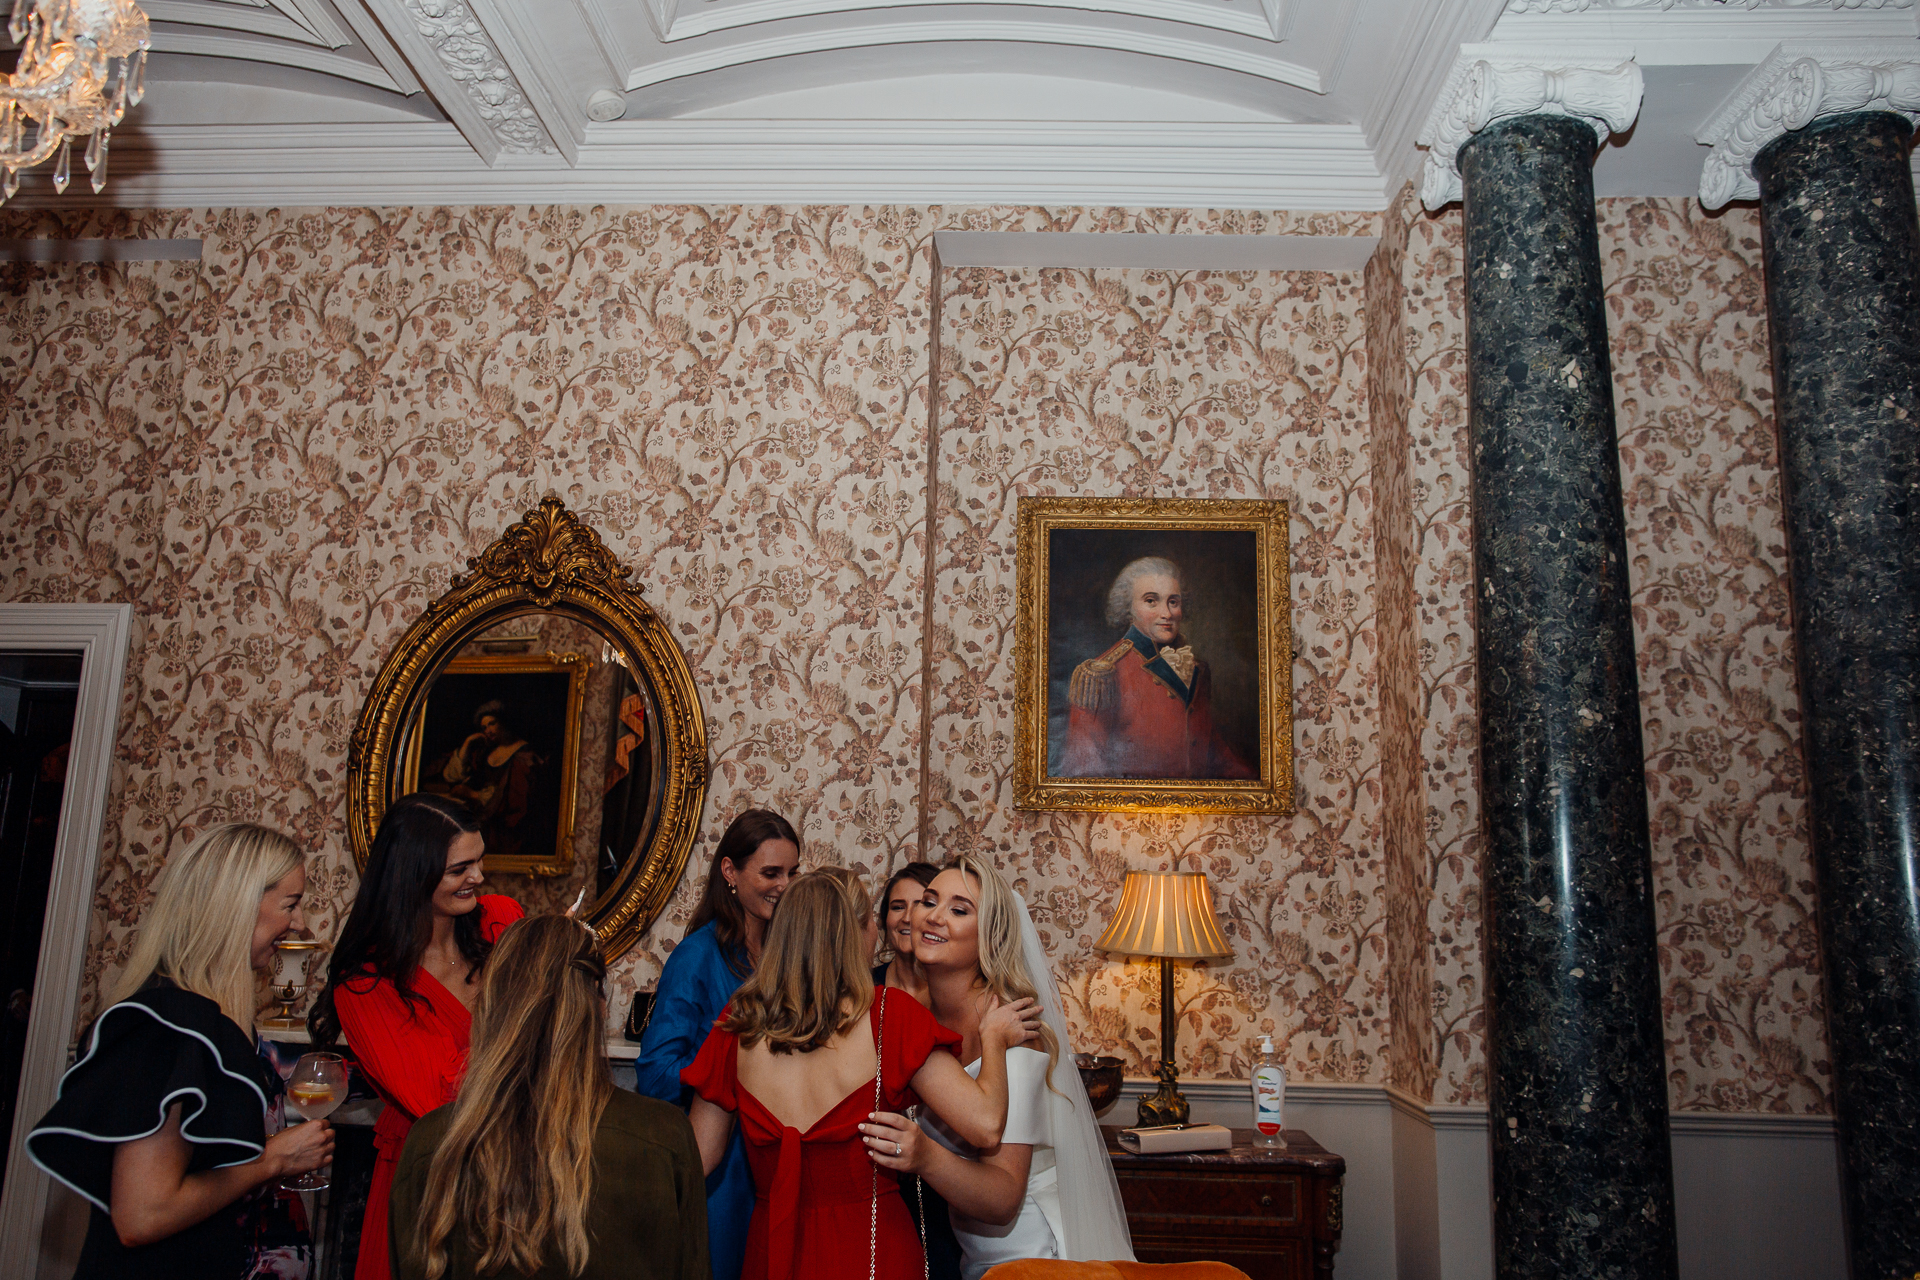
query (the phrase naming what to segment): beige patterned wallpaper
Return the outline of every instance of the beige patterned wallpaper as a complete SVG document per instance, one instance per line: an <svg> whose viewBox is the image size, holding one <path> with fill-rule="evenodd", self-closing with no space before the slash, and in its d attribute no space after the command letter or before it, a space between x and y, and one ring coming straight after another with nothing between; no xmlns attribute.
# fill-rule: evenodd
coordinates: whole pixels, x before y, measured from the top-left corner
<svg viewBox="0 0 1920 1280"><path fill-rule="evenodd" d="M1088 949L1126 867L1205 868L1236 942L1232 961L1181 973L1183 1073L1238 1076L1260 1030L1285 1029L1297 1077L1394 1083L1448 1102L1482 1098L1470 557L1458 217L1100 210L686 206L170 212L67 217L59 232L205 238L205 262L13 269L0 296L0 598L133 600L139 620L86 990L116 969L164 855L209 822L240 815L284 826L316 852L314 927L329 934L354 882L342 839L344 739L385 649L457 567L542 494L557 492L627 558L688 652L710 720L715 781L697 860L740 808L767 803L796 816L814 858L874 867L970 847L989 853L1035 901L1080 1040L1143 1067L1158 1043L1154 982ZM1770 439L1754 254L1735 214L1696 231L1682 204L1604 207L1636 567L1674 1100L1688 1107L1827 1109L1802 820ZM1017 814L1008 804L1013 504L1023 492L1289 498L1292 502L1299 814L1284 821ZM947 271L929 619L926 613L933 228L1388 234L1370 275ZM650 981L692 910L691 877L648 939L618 967L617 995ZM1377 569L1376 527L1406 530L1400 568ZM11 234L49 232L50 215L13 215ZM1407 1006L1431 984L1431 1039ZM1401 349L1405 369L1369 367Z"/></svg>
<svg viewBox="0 0 1920 1280"><path fill-rule="evenodd" d="M1758 215L1746 208L1708 217L1693 200L1602 201L1600 222L1633 587L1671 1098L1676 1108L1829 1113L1832 1108L1787 574Z"/></svg>
<svg viewBox="0 0 1920 1280"><path fill-rule="evenodd" d="M1116 964L1090 949L1127 868L1206 870L1235 951L1231 960L1179 972L1182 1074L1244 1077L1261 1032L1287 1031L1292 1072L1308 1078L1380 1081L1388 1033L1374 652L1365 331L1360 280L1356 275L971 269L954 272L945 308L940 521L934 590L933 821L938 852L986 851L1027 889L1067 994L1068 1013L1082 1049L1121 1056L1136 1073L1158 1052L1158 967ZM1267 498L1291 502L1298 811L1290 820L1024 813L1011 808L1012 668L1015 506L1020 495Z"/></svg>

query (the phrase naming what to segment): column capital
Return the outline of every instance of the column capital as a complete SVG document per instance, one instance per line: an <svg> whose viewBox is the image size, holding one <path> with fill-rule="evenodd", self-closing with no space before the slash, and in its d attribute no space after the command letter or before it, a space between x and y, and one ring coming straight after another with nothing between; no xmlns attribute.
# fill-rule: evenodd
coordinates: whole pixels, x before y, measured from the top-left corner
<svg viewBox="0 0 1920 1280"><path fill-rule="evenodd" d="M1589 122L1604 143L1610 133L1627 129L1636 117L1643 94L1643 78L1630 47L1583 44L1577 48L1484 43L1463 44L1417 142L1428 149L1421 197L1426 209L1436 210L1461 197L1461 182L1456 162L1459 148L1470 137L1498 119L1530 114L1572 116Z"/></svg>
<svg viewBox="0 0 1920 1280"><path fill-rule="evenodd" d="M1900 114L1920 126L1920 43L1890 46L1885 42L1843 44L1784 42L1759 64L1695 133L1696 140L1713 148L1703 165L1699 197L1705 209L1718 209L1733 200L1758 198L1760 191L1750 168L1754 157L1765 145L1786 132L1801 129L1823 116L1878 109Z"/></svg>

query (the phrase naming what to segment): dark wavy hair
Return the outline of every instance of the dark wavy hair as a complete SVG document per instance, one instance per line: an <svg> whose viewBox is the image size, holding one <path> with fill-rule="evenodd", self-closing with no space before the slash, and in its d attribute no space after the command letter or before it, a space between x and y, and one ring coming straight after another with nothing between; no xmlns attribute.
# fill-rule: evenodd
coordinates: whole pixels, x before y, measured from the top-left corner
<svg viewBox="0 0 1920 1280"><path fill-rule="evenodd" d="M924 890L938 874L940 868L930 862L910 862L905 864L888 879L874 906L875 919L881 930L881 945L888 964L896 954L887 930L888 905L893 898L894 890L903 880L911 880Z"/></svg>
<svg viewBox="0 0 1920 1280"><path fill-rule="evenodd" d="M445 871L449 847L458 836L481 831L479 818L463 802L444 795L416 793L398 799L387 809L376 832L352 907L334 944L326 985L308 1015L309 1034L315 1046L332 1046L341 1032L334 997L342 981L365 975L389 980L409 1007L424 1001L410 982L432 934L432 897ZM477 909L455 918L454 935L459 951L469 964L469 978L484 962L491 948L481 935L481 912Z"/></svg>
<svg viewBox="0 0 1920 1280"><path fill-rule="evenodd" d="M745 944L744 911L728 888L721 866L723 860L730 861L738 872L743 872L749 859L762 843L772 840L785 840L800 848L801 841L791 824L783 817L765 809L748 809L731 822L715 848L703 897L687 927L688 934L713 922L716 940L731 969L742 978L752 971Z"/></svg>

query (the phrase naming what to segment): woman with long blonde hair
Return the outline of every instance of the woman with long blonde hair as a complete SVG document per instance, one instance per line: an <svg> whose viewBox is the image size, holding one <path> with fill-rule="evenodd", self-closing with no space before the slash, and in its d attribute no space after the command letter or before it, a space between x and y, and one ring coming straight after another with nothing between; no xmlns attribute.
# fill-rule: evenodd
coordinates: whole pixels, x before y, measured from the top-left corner
<svg viewBox="0 0 1920 1280"><path fill-rule="evenodd" d="M616 1276L650 1280L705 1280L709 1274L704 1173L690 1127L678 1107L614 1088L604 1049L604 960L592 929L566 916L536 916L508 928L489 958L474 1008L470 1057L457 1100L424 1116L409 1132L393 1182L388 1241L392 1273L404 1280L459 1280L496 1274L593 1280Z"/></svg>
<svg viewBox="0 0 1920 1280"><path fill-rule="evenodd" d="M900 1174L918 1174L946 1200L960 1247L964 1280L976 1280L999 1262L1028 1258L1061 1258L1079 1261L1134 1260L1120 1194L1084 1088L1072 1065L1059 1069L1066 1031L1050 969L1024 902L985 860L962 855L930 882L915 918L914 956L926 973L935 1019L962 1039L961 1059L973 1070L984 1012L1006 1001L1037 1000L1045 1017L1036 1043L1006 1054L1009 1105L1005 1127L995 1143L981 1143L929 1115L880 1114L862 1128L874 1163Z"/></svg>
<svg viewBox="0 0 1920 1280"><path fill-rule="evenodd" d="M82 1037L78 1060L62 1078L56 1103L26 1139L27 1152L38 1166L85 1198L93 1207L75 1278L178 1277L241 1279L273 1264L279 1274L304 1274L306 1249L275 1205L273 1183L319 1167L332 1157L333 1133L324 1120L267 1135L277 1123L285 1086L259 1053L254 1032L258 974L270 968L274 942L303 926L304 856L288 837L254 824L216 825L169 859L110 1005Z"/></svg>
<svg viewBox="0 0 1920 1280"><path fill-rule="evenodd" d="M882 1173L864 1157L858 1126L873 1111L903 1108L918 1097L973 1143L996 1143L1006 1110L1005 1052L1030 1034L1031 1002L992 1005L978 1021L982 1065L976 1082L949 1052L960 1038L941 1028L923 1006L896 990L872 987L865 887L833 874L813 873L794 879L769 927L760 964L740 989L683 1078L696 1092L691 1119L707 1169L719 1166L737 1116L753 1168L756 1200L747 1239L744 1280L834 1280L860 1274L903 1280L923 1275L922 1249L892 1173Z"/></svg>

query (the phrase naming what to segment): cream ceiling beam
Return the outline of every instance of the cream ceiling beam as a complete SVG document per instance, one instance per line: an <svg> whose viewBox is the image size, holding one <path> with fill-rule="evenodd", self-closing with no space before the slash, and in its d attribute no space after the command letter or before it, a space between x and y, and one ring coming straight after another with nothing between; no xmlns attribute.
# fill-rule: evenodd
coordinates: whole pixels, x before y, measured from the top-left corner
<svg viewBox="0 0 1920 1280"><path fill-rule="evenodd" d="M510 155L561 164L565 161L527 91L502 52L500 41L484 24L468 0L362 0L409 62L421 83L485 165L492 166Z"/></svg>
<svg viewBox="0 0 1920 1280"><path fill-rule="evenodd" d="M1383 209L1389 195L1359 128L1349 125L889 121L656 120L591 125L580 165L561 168L553 157L502 154L490 169L452 126L426 123L402 125L158 126L116 141L119 168L108 196L115 207L270 207L364 205L623 203L1023 204L1312 211ZM67 207L92 201L54 195L43 174L30 174L10 205Z"/></svg>
<svg viewBox="0 0 1920 1280"><path fill-rule="evenodd" d="M1032 21L1013 23L987 18L944 18L918 21L911 19L790 32L719 44L634 67L626 77L625 88L630 91L684 77L794 55L921 43L1027 43L1108 50L1194 63L1242 73L1322 94L1320 70L1263 53L1224 44L1170 35L1158 30L1127 30L1072 23Z"/></svg>

